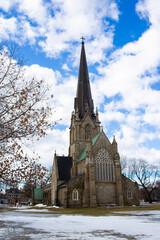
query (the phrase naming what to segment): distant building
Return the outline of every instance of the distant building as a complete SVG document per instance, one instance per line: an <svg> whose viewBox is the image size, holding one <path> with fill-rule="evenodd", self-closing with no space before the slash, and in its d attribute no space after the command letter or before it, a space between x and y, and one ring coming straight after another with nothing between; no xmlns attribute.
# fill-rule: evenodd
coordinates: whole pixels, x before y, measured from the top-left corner
<svg viewBox="0 0 160 240"><path fill-rule="evenodd" d="M43 202L43 189L38 188L34 188L33 191L32 203L33 205L38 204L44 203Z"/></svg>
<svg viewBox="0 0 160 240"><path fill-rule="evenodd" d="M16 188L9 188L11 189L7 189L6 192L5 197L6 195L7 203L11 205L15 205L19 204L20 205L25 203L29 203L29 200L31 199L28 199L23 191Z"/></svg>
<svg viewBox="0 0 160 240"><path fill-rule="evenodd" d="M0 204L7 204L8 202L8 198L7 200L6 194L2 193L0 193Z"/></svg>
<svg viewBox="0 0 160 240"><path fill-rule="evenodd" d="M91 207L104 206L112 204L121 205L126 205L139 204L138 193L138 185L121 174L121 170L120 159L118 151L117 143L114 136L112 143L109 140L101 128L98 113L98 108L94 113L94 106L90 86L87 64L84 45L84 41L82 39L82 45L80 61L79 73L76 98L74 100L74 111L72 112L70 130L70 135L69 156L57 156L55 152L52 175L51 185L44 189L44 204L58 205L66 207Z"/></svg>

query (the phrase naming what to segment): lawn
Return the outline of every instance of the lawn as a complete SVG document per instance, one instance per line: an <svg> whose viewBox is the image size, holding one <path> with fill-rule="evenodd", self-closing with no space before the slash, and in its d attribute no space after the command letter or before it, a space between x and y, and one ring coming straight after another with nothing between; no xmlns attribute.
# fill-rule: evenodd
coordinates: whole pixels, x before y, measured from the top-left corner
<svg viewBox="0 0 160 240"><path fill-rule="evenodd" d="M156 204L152 204L139 207L133 207L96 208L88 208L70 209L62 208L40 207L33 207L25 208L27 207L5 209L1 209L0 218L0 239L3 240L23 239L28 240L52 240L56 239L61 240L134 240L159 240L160 232L160 205Z"/></svg>
<svg viewBox="0 0 160 240"><path fill-rule="evenodd" d="M149 211L156 210L160 210L160 204L144 204L146 205L137 206L133 206L113 207L107 207L87 208L60 208L41 206L29 206L22 207L24 206L17 208L16 206L14 209L14 207L7 209L0 209L0 211L13 211L17 210L30 213L31 212L39 213L56 214L62 214L81 215L96 216L115 215L119 216L122 215L129 215L133 214L128 212L141 211L146 211L151 210Z"/></svg>

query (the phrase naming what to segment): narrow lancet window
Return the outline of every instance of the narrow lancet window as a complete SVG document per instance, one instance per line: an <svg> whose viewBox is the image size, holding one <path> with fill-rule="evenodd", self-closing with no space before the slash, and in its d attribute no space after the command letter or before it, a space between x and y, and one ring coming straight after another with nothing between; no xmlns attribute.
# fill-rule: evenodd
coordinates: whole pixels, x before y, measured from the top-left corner
<svg viewBox="0 0 160 240"><path fill-rule="evenodd" d="M128 199L132 199L132 193L131 189L128 189L127 196Z"/></svg>
<svg viewBox="0 0 160 240"><path fill-rule="evenodd" d="M76 189L74 189L72 195L72 199L74 200L78 200L78 190Z"/></svg>
<svg viewBox="0 0 160 240"><path fill-rule="evenodd" d="M90 126L88 123L85 128L85 139L89 139L91 137Z"/></svg>

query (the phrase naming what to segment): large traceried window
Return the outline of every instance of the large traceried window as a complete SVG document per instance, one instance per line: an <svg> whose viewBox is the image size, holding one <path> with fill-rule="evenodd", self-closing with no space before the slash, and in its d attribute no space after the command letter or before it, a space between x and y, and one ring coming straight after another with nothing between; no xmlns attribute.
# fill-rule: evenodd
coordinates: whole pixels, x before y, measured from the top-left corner
<svg viewBox="0 0 160 240"><path fill-rule="evenodd" d="M114 164L108 153L106 150L106 149L103 148L99 150L95 158L95 180L98 181L115 181L115 179Z"/></svg>

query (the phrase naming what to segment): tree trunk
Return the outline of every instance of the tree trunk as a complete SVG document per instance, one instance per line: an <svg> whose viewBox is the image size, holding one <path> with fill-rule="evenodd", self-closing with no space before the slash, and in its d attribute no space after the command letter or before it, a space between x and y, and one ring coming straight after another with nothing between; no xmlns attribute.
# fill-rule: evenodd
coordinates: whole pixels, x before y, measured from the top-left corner
<svg viewBox="0 0 160 240"><path fill-rule="evenodd" d="M144 188L147 194L148 200L148 201L151 205L152 201L152 199L151 195L152 191L148 191L148 189L146 188Z"/></svg>

